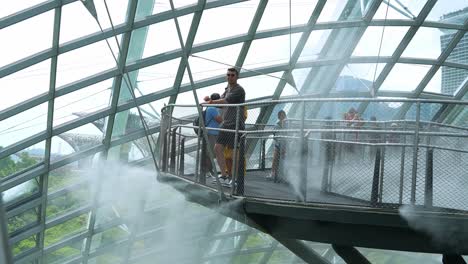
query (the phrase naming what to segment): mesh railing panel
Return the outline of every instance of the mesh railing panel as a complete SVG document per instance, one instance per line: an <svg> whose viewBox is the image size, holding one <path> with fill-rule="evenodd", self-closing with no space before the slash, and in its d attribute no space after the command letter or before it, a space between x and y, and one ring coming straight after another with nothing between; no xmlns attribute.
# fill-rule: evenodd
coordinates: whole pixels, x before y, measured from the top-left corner
<svg viewBox="0 0 468 264"><path fill-rule="evenodd" d="M414 204L424 206L430 206L432 196L432 205L439 208L465 210L463 194L466 185L464 179L467 169L462 166L465 154L457 152L465 150L466 139L458 135L466 134L466 129L431 123L422 123L419 127L419 143L417 155L413 155L417 124L413 121L395 121L375 122L362 120L350 121L319 119L306 119L301 105L288 104L276 105L270 114L265 115L266 106L231 111L221 110L223 118L229 118L226 113L239 114L237 118L239 132L236 137L236 126L229 127L227 131L219 132L229 135L230 142L224 144L232 147L223 151L222 157L226 160L231 159L231 164L226 167L233 178L237 177L237 182L222 183L224 192L251 197L258 197L272 199L326 203L359 205L397 209L402 204ZM196 135L190 122L174 119L161 127L167 127L166 142L161 141L167 148L166 160L168 171L200 183L215 186L213 179L220 175L221 169L216 161L218 175L214 175L213 171L205 168L206 164L202 160L208 154L203 152L204 140ZM289 109L290 112L285 122L280 126L276 115L280 109ZM431 186L426 184L428 178L429 168L432 168L433 182ZM433 148L433 166L427 161ZM417 168L415 181L413 183L413 171ZM453 133L454 135L437 135L437 133ZM219 136L214 142L222 143ZM428 131L434 135L427 135ZM238 170L231 169L238 166Z"/></svg>

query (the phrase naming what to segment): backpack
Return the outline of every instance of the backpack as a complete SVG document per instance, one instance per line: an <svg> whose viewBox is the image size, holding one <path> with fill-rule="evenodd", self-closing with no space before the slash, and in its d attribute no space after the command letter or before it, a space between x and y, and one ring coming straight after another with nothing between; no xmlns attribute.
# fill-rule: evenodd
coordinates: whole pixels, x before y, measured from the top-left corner
<svg viewBox="0 0 468 264"><path fill-rule="evenodd" d="M195 128L193 128L196 135L203 136L203 130L200 131L200 134L198 134L199 126L200 128L200 123L199 116L197 116L193 121L192 123L194 127ZM206 109L202 111L202 116L203 120L205 120L206 114ZM209 122L211 122L211 120L207 123L205 123L205 126L208 125Z"/></svg>

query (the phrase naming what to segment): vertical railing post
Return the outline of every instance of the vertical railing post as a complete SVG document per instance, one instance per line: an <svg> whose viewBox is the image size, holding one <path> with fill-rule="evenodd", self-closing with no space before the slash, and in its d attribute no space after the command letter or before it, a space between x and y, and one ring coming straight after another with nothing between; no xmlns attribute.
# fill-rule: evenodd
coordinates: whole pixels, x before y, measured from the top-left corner
<svg viewBox="0 0 468 264"><path fill-rule="evenodd" d="M304 202L306 201L307 193L307 165L308 149L307 142L305 134L305 101L303 101L302 104L301 125L300 133L300 141L299 174L299 181L300 197L298 197L298 200Z"/></svg>
<svg viewBox="0 0 468 264"><path fill-rule="evenodd" d="M260 165L260 169L263 171L265 171L266 167L266 141L265 139L261 139L261 144Z"/></svg>
<svg viewBox="0 0 468 264"><path fill-rule="evenodd" d="M240 106L236 106L236 116L235 121L236 119L235 128L234 143L232 156L233 158L233 165L231 173L232 177L231 190L231 194L235 194L235 187L236 189L235 182L237 181L238 171L238 156L239 158L238 148L239 134L240 111Z"/></svg>
<svg viewBox="0 0 468 264"><path fill-rule="evenodd" d="M433 205L433 151L435 151L431 148L427 148L426 159L426 169L425 190L425 206L428 207L432 207Z"/></svg>
<svg viewBox="0 0 468 264"><path fill-rule="evenodd" d="M375 206L378 202L379 192L380 169L381 157L381 148L378 146L376 150L373 179L372 185L371 200L371 205Z"/></svg>
<svg viewBox="0 0 468 264"><path fill-rule="evenodd" d="M403 144L402 149L402 151L400 159L400 176L399 195L399 204L402 204L403 202L403 190L404 182L405 170L405 166L406 142L406 135L407 134L403 135L402 134L403 140L401 143ZM405 122L403 127L403 131L406 131L407 127L407 123Z"/></svg>
<svg viewBox="0 0 468 264"><path fill-rule="evenodd" d="M181 142L182 138L181 127L179 127L177 136L178 134L177 154L178 153L180 154L181 150ZM177 155L176 156L176 174L179 175L180 175L179 169L180 167L180 155Z"/></svg>
<svg viewBox="0 0 468 264"><path fill-rule="evenodd" d="M180 176L184 176L184 171L185 165L184 167L185 157L185 137L182 137L180 144L180 150L179 167L179 174Z"/></svg>
<svg viewBox="0 0 468 264"><path fill-rule="evenodd" d="M244 194L244 186L245 174L246 170L245 167L246 165L244 161L245 159L245 148L246 134L242 134L244 136L240 137L239 152L239 156L238 173L236 183L237 183L236 190L236 195L243 196Z"/></svg>
<svg viewBox="0 0 468 264"><path fill-rule="evenodd" d="M385 170L385 158L386 148L384 147L380 147L381 151L380 156L380 167L379 184L378 201L381 203L383 199L383 189L384 179L383 181Z"/></svg>
<svg viewBox="0 0 468 264"><path fill-rule="evenodd" d="M165 134L163 138L162 136L163 144L161 159L161 171L163 172L167 172L167 161L168 157L167 148L168 141L166 135L165 137Z"/></svg>
<svg viewBox="0 0 468 264"><path fill-rule="evenodd" d="M206 145L204 141L204 137L200 137L200 129L199 127L199 132L197 136L197 145L196 152L194 177L194 181L197 182L204 184L206 183L205 175L202 174L204 173L201 173L203 169L204 164L203 164L206 153L206 151L204 154L205 147ZM201 148L201 152L200 154L200 150Z"/></svg>
<svg viewBox="0 0 468 264"><path fill-rule="evenodd" d="M323 145L325 145L325 154L323 159L323 166L322 181L321 188L322 192L326 192L328 190L329 176L330 155L331 149L330 150L331 145L331 142L325 141L327 142L322 142Z"/></svg>
<svg viewBox="0 0 468 264"><path fill-rule="evenodd" d="M413 155L412 172L411 193L411 204L415 204L416 200L416 190L417 172L418 150L419 139L420 117L420 101L416 101L416 120L414 137L413 148Z"/></svg>
<svg viewBox="0 0 468 264"><path fill-rule="evenodd" d="M176 135L177 131L177 127L175 127L171 132L171 143L170 160L170 164L169 169L170 173L176 174L175 173L176 165L176 161L177 139Z"/></svg>

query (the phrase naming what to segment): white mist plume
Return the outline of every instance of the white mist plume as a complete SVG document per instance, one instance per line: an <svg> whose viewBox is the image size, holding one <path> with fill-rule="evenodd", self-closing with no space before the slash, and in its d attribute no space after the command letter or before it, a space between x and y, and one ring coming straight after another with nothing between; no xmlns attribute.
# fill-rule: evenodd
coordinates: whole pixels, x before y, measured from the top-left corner
<svg viewBox="0 0 468 264"><path fill-rule="evenodd" d="M121 217L124 223L119 227L130 234L135 231L137 235L149 231L146 225L150 225L150 230L157 230L140 242L144 244L144 252L148 254L147 259L158 263L202 263L203 256L207 251L209 245L214 240L211 236L213 223L223 221L226 217L216 212L216 210L231 210L230 206L237 207L231 204L224 205L220 208L207 209L197 204L187 202L183 194L165 184L159 183L156 179L156 172L152 169L136 168L114 162L106 162L95 168L86 170L83 174L97 193L98 209L98 216L97 223L106 222L108 217L99 214L99 212L114 213ZM122 257L122 249L116 249L109 254ZM114 210L101 210L110 207Z"/></svg>
<svg viewBox="0 0 468 264"><path fill-rule="evenodd" d="M434 245L452 251L456 252L460 247L464 247L468 241L467 237L463 235L466 232L467 226L449 220L445 221L439 220L437 215L433 215L421 214L420 210L419 210L413 206L407 205L400 207L399 215L404 218L412 229L422 232L430 236Z"/></svg>

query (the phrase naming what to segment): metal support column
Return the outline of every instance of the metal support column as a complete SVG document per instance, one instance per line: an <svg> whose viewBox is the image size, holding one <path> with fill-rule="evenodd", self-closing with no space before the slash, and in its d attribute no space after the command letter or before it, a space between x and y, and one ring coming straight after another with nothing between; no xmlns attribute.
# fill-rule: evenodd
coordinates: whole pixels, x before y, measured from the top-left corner
<svg viewBox="0 0 468 264"><path fill-rule="evenodd" d="M358 250L353 247L336 245L337 244L333 244L332 246L335 252L348 264L371 264Z"/></svg>

